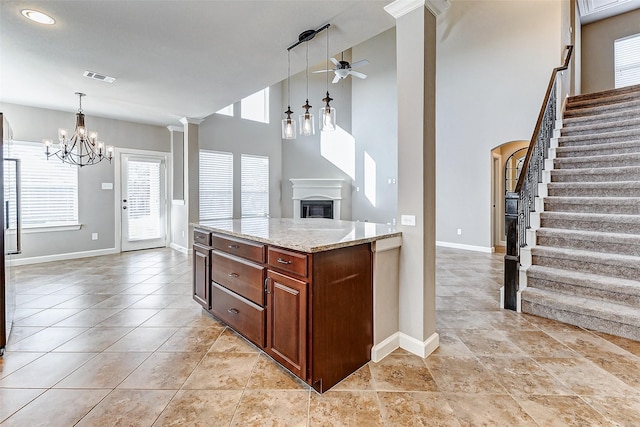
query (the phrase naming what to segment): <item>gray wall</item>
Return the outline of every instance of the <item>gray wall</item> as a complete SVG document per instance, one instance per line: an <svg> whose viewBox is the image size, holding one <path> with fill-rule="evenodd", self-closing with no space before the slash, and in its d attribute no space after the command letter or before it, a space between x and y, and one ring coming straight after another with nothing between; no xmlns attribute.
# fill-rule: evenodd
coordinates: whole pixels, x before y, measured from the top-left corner
<svg viewBox="0 0 640 427"><path fill-rule="evenodd" d="M301 136L298 131L297 139L291 140L281 140L282 150L282 217L293 217L292 187L290 179L295 178L329 178L344 179L346 183L343 188L342 213L342 219L351 220L352 177L321 155L321 133L318 129L318 113L323 104L321 100L326 96L326 73L312 73L313 70L326 69L326 64L323 60L320 64L310 66L309 77L309 104L313 107L310 111L315 115L316 134L312 136ZM334 85L329 82L329 93L334 100L331 104L336 110L336 117L337 125L349 134L352 130L351 119L351 78L347 78ZM303 111L301 106L305 103L306 95L306 85L305 72L291 76L291 108L297 118ZM285 111L287 107L287 93L286 80L282 86L282 101L280 111ZM347 153L347 147L342 148L344 154L337 153L338 156L347 155L353 157L353 153ZM304 45L296 53L304 59ZM351 57L350 52L345 52L345 60L350 61ZM295 55L292 51L292 63ZM328 78L333 79L333 72ZM340 58L339 54L333 57Z"/></svg>
<svg viewBox="0 0 640 427"><path fill-rule="evenodd" d="M392 223L397 217L398 122L397 77L396 68L396 30L393 28L367 41L352 48L353 61L368 59L370 64L359 69L368 75L367 79L352 79L352 112L353 132L356 142L356 186L361 190L353 192L352 207L352 216L354 220L382 223ZM376 165L376 206L364 194L364 152L372 157Z"/></svg>
<svg viewBox="0 0 640 427"><path fill-rule="evenodd" d="M234 217L238 219L241 215L241 154L247 154L269 156L270 180L270 216L278 218L281 214L281 196L280 192L282 163L281 158L281 133L280 127L282 99L280 83L270 87L270 123L267 124L241 119L241 102L234 103L234 117L215 114L208 117L199 125L199 145L201 149L231 152L234 154ZM197 171L191 173L190 180L197 180Z"/></svg>
<svg viewBox="0 0 640 427"><path fill-rule="evenodd" d="M491 245L491 149L506 142L530 139L552 69L561 64L563 51L561 29L562 2L556 1L469 1L455 0L438 19L437 40L437 241L476 246L489 249ZM457 235L457 229L462 229L462 235Z"/></svg>
<svg viewBox="0 0 640 427"><path fill-rule="evenodd" d="M81 230L34 233L23 233L23 253L14 258L25 258L114 248L116 240L115 219L115 206L114 190L101 190L101 183L114 183L114 166L105 161L100 164L79 169L78 207L79 221L82 225ZM94 129L98 131L102 140L107 144L122 148L161 151L170 151L168 130L164 127L129 122L90 116L86 115L86 121L90 130ZM9 120L14 133L14 139L20 141L40 142L45 138L56 139L59 126L73 129L75 122L75 113L66 112L8 104L0 104L0 108ZM99 233L99 240L91 241L91 233Z"/></svg>
<svg viewBox="0 0 640 427"><path fill-rule="evenodd" d="M587 93L605 90L613 89L615 80L614 71L614 40L640 33L640 8L636 10L620 15L582 26L582 93Z"/></svg>

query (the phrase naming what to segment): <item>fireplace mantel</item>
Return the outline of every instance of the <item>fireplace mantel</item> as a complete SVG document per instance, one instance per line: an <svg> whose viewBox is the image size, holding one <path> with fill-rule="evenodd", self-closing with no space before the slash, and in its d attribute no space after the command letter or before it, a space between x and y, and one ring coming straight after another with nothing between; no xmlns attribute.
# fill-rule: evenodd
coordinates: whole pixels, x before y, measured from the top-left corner
<svg viewBox="0 0 640 427"><path fill-rule="evenodd" d="M342 191L345 180L341 179L309 178L304 179L291 179L293 194L293 218L301 218L301 200L333 200L333 219L341 219L341 209Z"/></svg>

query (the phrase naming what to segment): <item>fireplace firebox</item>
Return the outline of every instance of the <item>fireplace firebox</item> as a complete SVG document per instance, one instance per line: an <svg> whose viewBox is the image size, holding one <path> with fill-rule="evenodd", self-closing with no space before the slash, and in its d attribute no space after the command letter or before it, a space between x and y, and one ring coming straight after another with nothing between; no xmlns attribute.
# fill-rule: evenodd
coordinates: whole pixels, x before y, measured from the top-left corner
<svg viewBox="0 0 640 427"><path fill-rule="evenodd" d="M301 218L324 218L333 219L333 200L301 200Z"/></svg>

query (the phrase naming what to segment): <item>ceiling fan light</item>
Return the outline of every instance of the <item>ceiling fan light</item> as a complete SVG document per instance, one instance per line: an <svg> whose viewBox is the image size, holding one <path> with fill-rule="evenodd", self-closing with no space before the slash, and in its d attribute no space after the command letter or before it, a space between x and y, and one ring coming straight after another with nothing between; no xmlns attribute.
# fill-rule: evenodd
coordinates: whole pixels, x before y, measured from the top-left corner
<svg viewBox="0 0 640 427"><path fill-rule="evenodd" d="M56 22L52 17L42 12L34 10L28 9L21 10L21 14L28 19L35 22L46 25L52 25Z"/></svg>

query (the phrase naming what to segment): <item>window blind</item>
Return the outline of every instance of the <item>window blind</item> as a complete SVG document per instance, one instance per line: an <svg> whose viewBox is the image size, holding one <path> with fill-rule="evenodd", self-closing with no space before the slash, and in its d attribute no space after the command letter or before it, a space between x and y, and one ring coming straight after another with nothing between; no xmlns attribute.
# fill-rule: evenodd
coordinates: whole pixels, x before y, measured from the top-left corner
<svg viewBox="0 0 640 427"><path fill-rule="evenodd" d="M62 163L59 159L54 157L47 159L41 144L31 142L15 141L9 146L5 145L4 156L10 158L17 158L21 160L20 176L21 192L21 219L24 227L39 226L69 225L78 223L78 167Z"/></svg>
<svg viewBox="0 0 640 427"><path fill-rule="evenodd" d="M269 213L269 157L241 154L241 203L242 217L267 217Z"/></svg>
<svg viewBox="0 0 640 427"><path fill-rule="evenodd" d="M219 152L207 150L200 150L199 155L199 217L200 221L219 219L227 219L233 217L233 154L226 152Z"/></svg>
<svg viewBox="0 0 640 427"><path fill-rule="evenodd" d="M615 40L614 45L615 67L615 87L619 88L633 85L640 84L640 34L636 34L622 39Z"/></svg>

